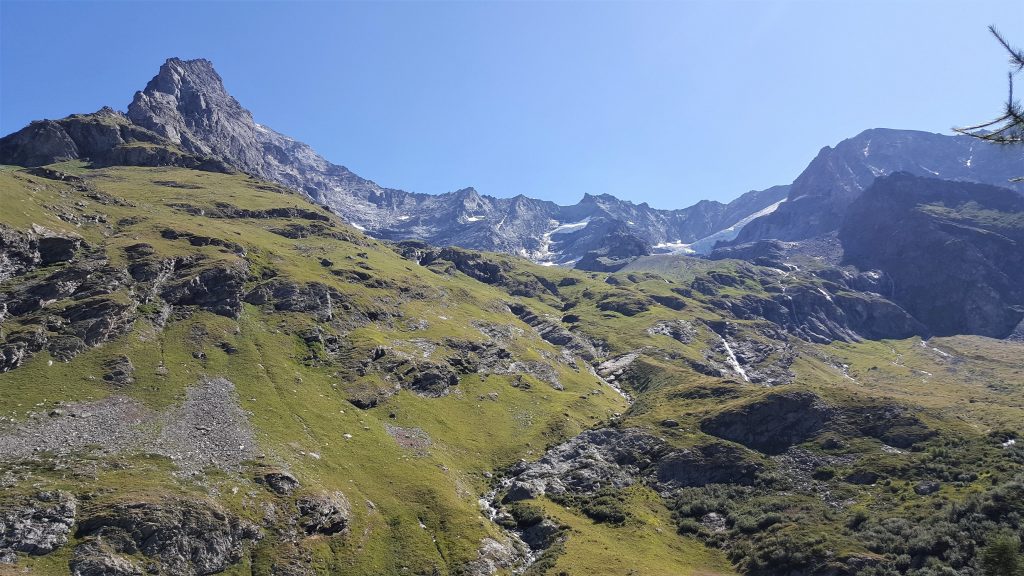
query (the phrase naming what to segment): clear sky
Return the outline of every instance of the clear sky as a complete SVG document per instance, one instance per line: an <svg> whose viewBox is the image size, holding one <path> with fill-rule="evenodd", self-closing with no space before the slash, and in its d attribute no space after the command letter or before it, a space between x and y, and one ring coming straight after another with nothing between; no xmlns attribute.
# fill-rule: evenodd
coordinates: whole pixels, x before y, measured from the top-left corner
<svg viewBox="0 0 1024 576"><path fill-rule="evenodd" d="M1019 44L1024 44L1024 2L978 0L746 2L725 0L660 2L372 2L69 2L0 0L0 132L7 134L38 118L56 118L109 105L122 111L168 56L211 59L230 92L263 124L308 143L328 159L386 186L434 194L473 185L482 193L505 197L520 193L571 204L585 193L606 193L663 208L683 207L703 198L728 200L745 191L790 182L820 149L873 126L948 132L951 126L990 119L1005 95L1006 58L985 28L993 22Z"/></svg>

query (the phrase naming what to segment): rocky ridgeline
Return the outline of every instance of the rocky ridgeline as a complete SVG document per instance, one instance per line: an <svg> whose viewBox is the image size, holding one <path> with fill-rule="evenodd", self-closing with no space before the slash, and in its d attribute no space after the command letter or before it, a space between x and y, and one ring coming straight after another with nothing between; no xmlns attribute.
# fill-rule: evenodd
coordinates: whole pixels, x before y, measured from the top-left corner
<svg viewBox="0 0 1024 576"><path fill-rule="evenodd" d="M161 66L159 72L132 100L125 115L107 107L93 114L76 115L60 120L41 120L0 140L0 163L34 167L79 158L98 166L175 166L214 171L238 170L303 193L376 236L391 240L419 239L438 246L453 245L520 255L547 262L568 263L583 259L583 265L602 270L613 268L663 242L692 242L727 227L783 198L785 186L747 193L729 204L705 201L681 210L660 210L605 195L587 195L576 205L566 206L526 197L499 198L478 194L472 187L440 195L419 194L383 187L321 157L308 146L256 123L250 112L228 93L210 61L170 59Z"/></svg>
<svg viewBox="0 0 1024 576"><path fill-rule="evenodd" d="M232 167L222 160L183 152L171 141L131 122L122 114L106 107L95 113L74 115L61 120L44 120L34 122L25 128L0 139L0 163L27 166L40 166L77 159L87 160L94 166L174 166L214 172L233 172Z"/></svg>
<svg viewBox="0 0 1024 576"><path fill-rule="evenodd" d="M910 130L870 129L830 147L824 147L789 187L787 200L774 212L756 219L739 232L736 243L744 243L764 239L791 241L810 239L840 229L848 209L878 178L900 172L921 177L967 182L978 182L1024 191L1024 185L1012 180L1018 177L1023 156L1020 150L982 141L968 136L951 136ZM884 216L884 211L879 208L878 214Z"/></svg>

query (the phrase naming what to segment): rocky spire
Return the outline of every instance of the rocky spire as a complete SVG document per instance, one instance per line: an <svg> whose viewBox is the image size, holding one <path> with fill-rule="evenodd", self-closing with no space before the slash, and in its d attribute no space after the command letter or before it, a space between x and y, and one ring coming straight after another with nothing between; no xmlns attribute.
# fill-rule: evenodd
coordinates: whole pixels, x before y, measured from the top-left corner
<svg viewBox="0 0 1024 576"><path fill-rule="evenodd" d="M137 92L128 108L128 116L132 122L164 136L187 151L197 154L220 157L241 169L254 174L265 175L263 152L257 136L258 130L250 112L241 106L225 89L221 78L214 69L212 63L206 59L186 60L171 57L160 68L159 72L147 85L143 91Z"/></svg>

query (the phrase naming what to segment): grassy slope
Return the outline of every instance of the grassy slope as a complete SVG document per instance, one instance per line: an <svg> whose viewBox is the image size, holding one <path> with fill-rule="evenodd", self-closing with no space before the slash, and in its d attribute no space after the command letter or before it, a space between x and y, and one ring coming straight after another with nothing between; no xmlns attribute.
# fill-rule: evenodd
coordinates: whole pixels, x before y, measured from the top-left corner
<svg viewBox="0 0 1024 576"><path fill-rule="evenodd" d="M122 352L133 358L137 382L126 392L156 410L177 403L202 374L226 376L236 384L243 408L249 411L268 461L286 464L309 488L342 489L355 505L354 531L340 539L311 539L302 543L323 571L365 574L442 571L474 558L479 540L498 531L478 513L476 498L488 488L483 473L540 456L545 448L626 410L623 400L587 373L558 366L564 392L535 381L529 390L510 386L509 376L463 377L455 393L443 398L422 398L404 391L380 407L361 412L345 400L345 389L362 384L337 374L337 367L308 365L298 332L314 323L306 314L268 313L247 304L239 321L200 312L161 331L140 319L129 336L89 351L65 365L41 353L19 369L0 375L0 413L19 420L56 402L95 400L113 392L99 378L103 361ZM660 319L716 319L719 313L698 299L686 298L681 312L650 302L648 310L630 317L597 308L603 297L645 300L649 295L668 296L708 265L680 273L659 269L663 276L617 273L618 286L605 283L606 275L545 268L503 255L492 259L509 265L515 277L573 278L579 283L559 288L559 297L513 298L499 286L489 286L458 273L443 275L397 256L390 248L337 223L355 242L316 237L291 240L268 231L287 220L217 219L190 215L169 205L180 202L212 209L215 200L251 209L291 206L316 209L305 200L243 177L165 168L88 169L68 162L55 168L87 177L96 190L126 200L135 206L100 205L65 185L6 169L0 170L0 222L22 230L36 224L81 235L90 245L103 247L115 265L124 265L123 247L144 240L165 257L200 254L210 262L238 263L242 257L213 246L199 247L159 237L163 227L241 243L251 268L270 267L289 280L330 284L365 308L391 302L404 318L359 327L346 336L356 356L379 344L395 345L419 338L438 342L448 337L482 340L473 319L517 326L525 331L513 344L516 357L537 360L558 352L498 304L519 299L539 314L579 316L573 327L605 345L609 357L643 348L641 363L650 376L623 422L652 428L680 447L708 441L697 427L702 417L730 407L729 401L683 399L684 393L698 386L722 385L721 380L692 372L680 359L698 360L716 337L704 327L691 345L645 332ZM921 345L918 340L815 346L797 342L796 386L845 402L889 399L923 407L930 425L972 438L1024 422L1019 345L961 336ZM578 513L543 501L546 511L573 530L557 568L569 573L716 574L730 571L722 553L675 534L661 501L636 493L629 498L634 519L623 528L597 524ZM98 464L95 478L39 468L28 472L33 482L78 490L102 486L107 499L176 491L213 495L256 521L265 494L247 478L216 473L200 481L177 481L169 462L141 456L124 469ZM336 270L359 268L395 285L416 287L423 298L395 300L394 290L347 282L319 263L328 257ZM433 441L425 456L401 449L385 431L385 423L422 428ZM26 563L41 573L63 573L69 548ZM253 573L265 573L278 550L265 540L249 559ZM53 216L57 213L103 214L106 224L71 225ZM766 390L735 384L740 402L763 395ZM872 488L853 490L854 500L869 506L877 496ZM240 352L229 356L212 344L230 341ZM682 424L674 430L658 428L657 423L670 416ZM973 487L945 488L947 497L958 498ZM425 330L410 330L410 322L423 318L430 324ZM732 273L738 264L722 261L715 269ZM164 187L158 181L174 181L194 188ZM753 284L731 290L738 294L761 289ZM199 343L192 336L199 326L208 335ZM191 355L201 349L208 356L204 362ZM848 363L848 377L833 366ZM925 459L925 454L905 454L905 459ZM142 215L137 223L118 222ZM231 569L247 574L249 565Z"/></svg>

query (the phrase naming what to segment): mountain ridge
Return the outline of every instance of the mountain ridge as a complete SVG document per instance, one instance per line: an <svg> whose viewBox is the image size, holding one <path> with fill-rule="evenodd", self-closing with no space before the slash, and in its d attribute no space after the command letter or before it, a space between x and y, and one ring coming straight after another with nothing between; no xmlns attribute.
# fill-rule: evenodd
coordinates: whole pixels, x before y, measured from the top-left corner
<svg viewBox="0 0 1024 576"><path fill-rule="evenodd" d="M864 131L835 145L823 147L807 167L794 181L787 196L787 202L776 211L751 222L736 236L735 244L770 238L786 241L804 240L839 229L844 211L867 189L876 178L896 172L947 180L973 182L999 186L1024 193L1024 183L1011 181L1019 175L1024 164L1024 151L983 141L964 135L950 136L922 131L873 128Z"/></svg>
<svg viewBox="0 0 1024 576"><path fill-rule="evenodd" d="M418 239L439 245L452 245L517 254L551 264L571 264L587 254L581 247L604 248L600 228L575 228L573 238L557 238L565 233L560 227L599 217L620 220L641 243L651 246L664 243L689 243L714 233L779 200L783 191L776 188L746 194L726 204L704 200L684 209L656 210L644 202L637 204L610 196L585 193L578 203L568 206L520 195L507 199L480 194L470 187L436 196L384 187L318 155L311 147L255 122L250 112L228 93L210 60L169 58L143 90L135 93L125 116L132 124L158 135L191 155L221 159L241 171L291 187L330 207L358 227L378 237L395 240ZM0 161L25 160L0 153Z"/></svg>

